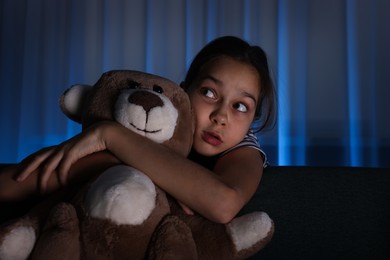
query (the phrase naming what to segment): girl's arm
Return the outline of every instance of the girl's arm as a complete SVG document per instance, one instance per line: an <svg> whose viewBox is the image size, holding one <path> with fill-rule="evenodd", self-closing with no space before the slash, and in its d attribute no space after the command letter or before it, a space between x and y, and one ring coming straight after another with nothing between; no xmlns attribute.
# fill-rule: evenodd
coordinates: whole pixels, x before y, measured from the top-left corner
<svg viewBox="0 0 390 260"><path fill-rule="evenodd" d="M15 164L1 170L0 175L0 202L18 201L33 197L43 195L39 193L40 187L39 177L41 172L39 168L32 171L30 176L22 182L15 181L21 169L22 165L20 164ZM69 174L69 181L73 184L81 183L88 180L105 169L116 164L121 163L113 155L108 152L98 152L79 159L70 169ZM56 172L53 172L48 179L45 194L48 194L61 188L62 186L59 180ZM55 149L53 146L51 149Z"/></svg>
<svg viewBox="0 0 390 260"><path fill-rule="evenodd" d="M41 180L43 188L53 170L58 173L60 182L64 182L68 179L67 175L72 165L81 158L96 151L107 149L121 161L142 171L150 177L158 186L189 207L204 216L216 222L226 223L231 220L252 196L256 190L262 175L262 158L259 152L251 148L238 148L219 159L213 172L199 165L163 146L141 136L116 123L110 122L106 122L86 130L80 135L64 143L45 160ZM21 181L29 175L29 171L24 171L21 176ZM43 161L39 159L34 160L39 164ZM29 165L37 164L33 162ZM35 167L26 167L34 169Z"/></svg>
<svg viewBox="0 0 390 260"><path fill-rule="evenodd" d="M105 130L106 142L107 148L122 161L139 169L149 176L157 185L177 199L204 216L216 222L220 222L225 223L230 221L248 201L252 197L256 190L261 179L263 167L262 157L258 151L252 148L239 148L230 152L219 159L213 172L173 152L167 148L137 135L125 133L128 130L123 127L110 127ZM132 145L123 145L125 142Z"/></svg>

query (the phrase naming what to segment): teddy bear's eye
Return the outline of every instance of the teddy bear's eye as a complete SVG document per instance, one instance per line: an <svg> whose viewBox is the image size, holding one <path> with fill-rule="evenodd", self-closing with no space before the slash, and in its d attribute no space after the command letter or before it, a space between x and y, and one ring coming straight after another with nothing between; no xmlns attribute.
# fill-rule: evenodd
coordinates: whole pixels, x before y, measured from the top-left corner
<svg viewBox="0 0 390 260"><path fill-rule="evenodd" d="M129 81L128 83L128 87L131 89L136 89L140 88L141 85L139 85L141 84L135 81Z"/></svg>
<svg viewBox="0 0 390 260"><path fill-rule="evenodd" d="M157 85L154 85L153 87L153 91L154 91L161 94L164 92L162 87Z"/></svg>

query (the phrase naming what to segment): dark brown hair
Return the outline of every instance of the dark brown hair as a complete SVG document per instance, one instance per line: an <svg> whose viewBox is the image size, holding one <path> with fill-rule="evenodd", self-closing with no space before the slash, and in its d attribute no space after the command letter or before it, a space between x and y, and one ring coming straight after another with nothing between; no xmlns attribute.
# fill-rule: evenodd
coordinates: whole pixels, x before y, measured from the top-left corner
<svg viewBox="0 0 390 260"><path fill-rule="evenodd" d="M253 131L258 132L267 128L272 128L276 121L276 97L274 85L272 78L271 79L266 53L258 46L252 46L242 39L232 36L225 36L216 39L207 44L195 57L190 66L183 84L186 90L197 78L202 68L206 63L215 58L221 56L227 56L239 61L244 62L254 67L260 76L260 93L259 102L256 110L255 119L253 126Z"/></svg>

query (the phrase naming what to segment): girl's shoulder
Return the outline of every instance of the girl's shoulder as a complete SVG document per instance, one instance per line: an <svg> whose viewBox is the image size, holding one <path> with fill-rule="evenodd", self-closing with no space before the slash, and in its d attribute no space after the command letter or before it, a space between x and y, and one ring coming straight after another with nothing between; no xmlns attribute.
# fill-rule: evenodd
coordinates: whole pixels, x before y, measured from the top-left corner
<svg viewBox="0 0 390 260"><path fill-rule="evenodd" d="M251 131L249 131L241 142L229 149L218 155L217 155L210 157L204 156L199 154L194 150L191 151L188 158L193 161L198 163L207 168L211 170L213 169L218 159L232 151L241 147L250 147L255 149L259 151L263 159L263 167L265 168L268 164L266 153L262 150L257 138L255 134Z"/></svg>
<svg viewBox="0 0 390 260"><path fill-rule="evenodd" d="M248 132L242 141L236 145L222 153L220 156L220 157L224 155L225 155L233 150L237 149L241 147L250 147L255 149L258 150L263 158L263 167L266 167L268 164L267 156L265 152L262 149L258 141L258 140L257 136L252 132L254 131L248 131Z"/></svg>

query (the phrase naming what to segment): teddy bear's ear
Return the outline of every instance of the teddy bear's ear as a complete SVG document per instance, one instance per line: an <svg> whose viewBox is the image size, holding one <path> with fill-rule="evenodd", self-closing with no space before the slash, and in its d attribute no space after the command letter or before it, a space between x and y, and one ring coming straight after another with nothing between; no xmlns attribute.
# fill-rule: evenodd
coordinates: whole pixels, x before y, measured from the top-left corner
<svg viewBox="0 0 390 260"><path fill-rule="evenodd" d="M64 92L60 99L60 107L63 112L67 117L76 122L81 123L82 119L83 110L85 102L93 86L87 85L78 84L72 86Z"/></svg>

